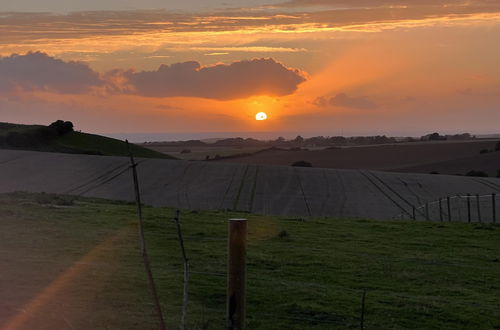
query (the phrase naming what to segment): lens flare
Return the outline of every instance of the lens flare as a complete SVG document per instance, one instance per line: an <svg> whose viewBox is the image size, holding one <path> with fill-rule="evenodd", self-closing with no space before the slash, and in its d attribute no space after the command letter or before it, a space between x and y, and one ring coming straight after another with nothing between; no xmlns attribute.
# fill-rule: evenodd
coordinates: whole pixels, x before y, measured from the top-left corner
<svg viewBox="0 0 500 330"><path fill-rule="evenodd" d="M268 118L266 113L264 112L260 112L258 113L257 113L255 117L257 121L263 121L267 119Z"/></svg>

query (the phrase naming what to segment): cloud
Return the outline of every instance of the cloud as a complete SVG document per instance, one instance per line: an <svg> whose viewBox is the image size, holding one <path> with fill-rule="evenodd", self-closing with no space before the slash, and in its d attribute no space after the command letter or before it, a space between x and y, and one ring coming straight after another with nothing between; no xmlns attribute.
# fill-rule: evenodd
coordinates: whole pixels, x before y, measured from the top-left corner
<svg viewBox="0 0 500 330"><path fill-rule="evenodd" d="M167 65L162 65L155 71L139 71L115 69L101 75L94 71L85 63L61 60L40 52L31 52L24 55L15 54L7 57L0 57L0 91L6 95L14 91L43 91L62 94L81 94L89 92L93 87L106 87L101 90L115 95L129 94L147 97L197 97L221 100L228 100L260 95L279 96L292 94L300 83L306 80L306 74L299 70L287 67L271 58L239 61L228 64L219 64L212 66L202 66L199 62L192 61Z"/></svg>
<svg viewBox="0 0 500 330"><path fill-rule="evenodd" d="M264 58L234 62L228 65L220 64L213 66L202 66L197 62L193 61L168 65L162 65L155 71L145 71L139 72L127 71L122 73L130 86L129 93L150 97L198 97L225 100L243 98L258 95L280 96L292 94L300 83L305 81L305 73L296 69L288 68L272 59L265 59Z"/></svg>
<svg viewBox="0 0 500 330"><path fill-rule="evenodd" d="M274 6L291 7L325 6L337 7L344 6L349 8L358 7L369 7L402 6L447 6L454 5L463 6L471 4L461 0L421 0L417 1L411 0L290 0ZM488 5L495 5L496 0L479 0L474 2L475 4Z"/></svg>
<svg viewBox="0 0 500 330"><path fill-rule="evenodd" d="M40 90L51 91L61 93L82 93L87 91L90 87L103 85L103 81L100 79L99 74L95 72L85 64L78 62L67 62L51 57L44 53L38 52L31 52L24 55L19 55L15 54L7 57L0 57L0 90L4 92L19 89L31 91L32 90Z"/></svg>
<svg viewBox="0 0 500 330"><path fill-rule="evenodd" d="M344 93L340 93L331 98L321 97L317 98L314 102L314 104L321 107L325 107L330 105L340 107L346 108L361 109L374 109L378 107L378 105L370 100L364 97L351 97Z"/></svg>

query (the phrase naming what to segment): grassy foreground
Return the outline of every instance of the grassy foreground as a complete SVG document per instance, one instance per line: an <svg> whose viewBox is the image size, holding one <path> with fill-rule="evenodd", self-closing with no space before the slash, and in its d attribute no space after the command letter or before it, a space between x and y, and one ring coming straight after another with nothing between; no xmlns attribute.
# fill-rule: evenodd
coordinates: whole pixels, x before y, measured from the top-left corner
<svg viewBox="0 0 500 330"><path fill-rule="evenodd" d="M185 211L181 211L181 220L191 267L189 321L189 329L224 329L227 218L247 216L249 223L247 308L248 329L358 329L362 292L366 289L365 329L500 329L500 226L454 223L402 222L330 219L291 219L224 212ZM107 201L40 194L0 194L0 297L0 328L13 329L155 329L156 320L138 248L135 205ZM182 298L182 270L181 255L172 218L175 210L145 207L146 235L152 263L166 318L171 329L178 328Z"/></svg>

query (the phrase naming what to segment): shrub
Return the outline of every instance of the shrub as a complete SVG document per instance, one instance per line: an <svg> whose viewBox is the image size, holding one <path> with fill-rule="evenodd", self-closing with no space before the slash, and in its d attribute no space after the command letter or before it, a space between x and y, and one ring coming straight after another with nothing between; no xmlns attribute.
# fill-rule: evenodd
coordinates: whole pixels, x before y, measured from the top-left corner
<svg viewBox="0 0 500 330"><path fill-rule="evenodd" d="M480 149L480 154L486 154L490 152L488 149L482 149L481 151Z"/></svg>
<svg viewBox="0 0 500 330"><path fill-rule="evenodd" d="M498 169L497 172L497 178L500 178L500 169Z"/></svg>
<svg viewBox="0 0 500 330"><path fill-rule="evenodd" d="M300 167L312 167L312 164L309 162L302 160L301 161L297 161L292 164L291 166Z"/></svg>
<svg viewBox="0 0 500 330"><path fill-rule="evenodd" d="M189 149L184 149L179 153L184 154L192 153L191 152L191 150Z"/></svg>
<svg viewBox="0 0 500 330"><path fill-rule="evenodd" d="M500 141L498 141L495 146L495 151L500 151Z"/></svg>
<svg viewBox="0 0 500 330"><path fill-rule="evenodd" d="M428 174L441 174L437 171L432 171Z"/></svg>
<svg viewBox="0 0 500 330"><path fill-rule="evenodd" d="M57 120L49 125L49 128L53 130L58 136L61 136L74 131L73 125L72 122L68 121Z"/></svg>
<svg viewBox="0 0 500 330"><path fill-rule="evenodd" d="M476 170L472 170L466 173L467 176L478 177L488 177L488 174L483 171Z"/></svg>
<svg viewBox="0 0 500 330"><path fill-rule="evenodd" d="M283 239L288 239L290 238L290 234L285 230L282 230L280 233L279 231L278 238Z"/></svg>

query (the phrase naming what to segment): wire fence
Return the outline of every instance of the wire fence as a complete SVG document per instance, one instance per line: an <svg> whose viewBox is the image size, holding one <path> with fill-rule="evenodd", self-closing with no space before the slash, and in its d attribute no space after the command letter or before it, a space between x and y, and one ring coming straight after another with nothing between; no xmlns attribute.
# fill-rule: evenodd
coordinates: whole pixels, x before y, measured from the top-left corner
<svg viewBox="0 0 500 330"><path fill-rule="evenodd" d="M474 195L470 194L449 196L414 207L409 211L403 212L393 217L397 219L424 220L428 221L453 222L497 223L500 219L498 213L500 206L500 198L494 193L486 195Z"/></svg>
<svg viewBox="0 0 500 330"><path fill-rule="evenodd" d="M248 294L247 329L270 329L262 324L279 320L298 329L306 327L327 329L340 328L359 328L365 317L368 326L376 313L383 313L389 324L397 318L402 309L412 309L412 313L441 313L444 307L459 310L478 309L479 303L469 299L453 299L447 291L442 293L426 291L407 285L395 288L360 281L347 282L329 277L329 268L335 268L336 275L343 276L342 266L320 259L337 252L331 250L333 238L326 233L316 234L302 233L294 239L294 244L290 249L300 248L300 254L291 252L288 259L273 256L272 246L259 242L257 251L250 250L248 262ZM146 214L145 221L156 225L159 231L148 230L142 239L155 241L154 247L160 246L163 253L160 258L157 250L151 258L151 270L147 259L145 263L152 285L153 300L157 300L155 289L157 285L160 298L168 296L168 303L162 300L167 325L182 325L182 329L216 329L225 328L226 312L226 288L227 270L226 253L228 238L222 235L225 231L223 219L214 230L217 234L207 234L199 235L191 229L181 233L178 223L160 220L148 220ZM500 200L495 194L487 195L461 195L449 196L408 209L394 218L431 221L496 223ZM490 266L414 257L389 256L357 251L342 251L349 258L369 261L377 258L376 268L381 277L398 277L397 272L413 272L412 268L429 268L429 276L435 276L434 267L440 267L470 273L477 272L488 273ZM84 184L71 188L66 192L79 195L106 184L139 165L132 158L131 165L121 164L104 175L89 178ZM308 267L309 263L318 269L316 263L321 263L321 273L310 273ZM187 303L187 285L182 285L186 278L189 282L189 299ZM175 287L161 287L165 282L176 283ZM186 247L186 251L181 251L179 244L181 238ZM189 277L185 267L189 257ZM484 278L485 291L490 279ZM365 294L368 311L364 314ZM305 226L296 221L293 226ZM401 305L400 309L390 307L394 305ZM161 322L162 312L158 307ZM160 280L155 283L152 278Z"/></svg>

